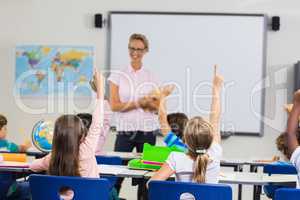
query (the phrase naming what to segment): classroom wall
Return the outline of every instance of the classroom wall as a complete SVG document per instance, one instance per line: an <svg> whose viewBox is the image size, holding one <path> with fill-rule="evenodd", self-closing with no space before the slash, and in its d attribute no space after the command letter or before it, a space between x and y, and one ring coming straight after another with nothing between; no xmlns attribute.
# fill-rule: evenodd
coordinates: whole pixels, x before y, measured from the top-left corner
<svg viewBox="0 0 300 200"><path fill-rule="evenodd" d="M292 64L300 59L299 43L300 29L300 2L296 0L283 1L261 0L228 0L224 1L210 0L191 0L187 1L177 0L153 0L149 1L143 0L113 0L107 1L98 0L0 0L0 7L0 105L0 112L6 115L9 120L9 138L21 143L29 134L32 128L33 123L42 118L49 119L55 119L59 114L67 112L74 113L74 105L70 110L60 105L64 103L56 98L51 103L44 99L27 99L21 101L32 108L41 108L48 104L50 113L38 114L30 114L17 104L13 94L15 68L14 63L14 49L15 45L30 44L79 45L94 45L96 52L96 62L98 67L105 68L107 29L94 29L93 24L93 14L102 13L106 15L108 11L158 11L191 12L226 12L249 13L265 13L270 16L277 15L281 16L281 30L277 32L268 31L267 50L267 77L266 106L265 129L263 137L255 137L239 136L231 137L223 142L224 152L224 157L237 158L270 157L276 153L274 142L277 135L285 129L286 117L282 105L291 99L292 79ZM80 112L89 104L90 99L82 99L75 102Z"/></svg>
<svg viewBox="0 0 300 200"><path fill-rule="evenodd" d="M100 1L92 0L82 1L66 0L62 1L54 0L45 0L41 1L35 0L18 1L14 0L1 0L0 5L0 20L1 24L0 39L0 64L1 74L0 83L1 98L0 111L8 117L10 124L9 129L11 138L21 143L23 137L20 133L29 133L34 122L41 118L55 118L59 113L74 112L74 106L71 110L61 106L63 102L56 97L52 103L44 99L23 99L21 103L34 109L46 108L51 113L41 114L30 114L20 106L13 94L15 68L14 63L14 49L15 45L28 44L79 45L95 45L97 67L105 68L107 29L94 29L93 24L93 15L98 12L106 15L108 11L169 11L192 12L228 12L251 13L265 13L270 16L277 15L281 16L281 30L277 32L268 31L267 52L267 70L268 74L267 85L271 83L270 88L267 89L266 102L266 123L264 137L232 137L224 141L225 157L251 157L257 154L268 157L275 153L273 142L278 133L284 129L286 118L282 106L291 95L292 79L291 65L300 58L298 49L300 28L300 15L298 11L300 4L297 0L287 2L279 1L275 2L270 0L262 1L245 0L209 1L200 0L184 2L180 1L143 1L139 0L133 1ZM84 111L91 100L76 100L76 111ZM242 147L244 151L236 151Z"/></svg>

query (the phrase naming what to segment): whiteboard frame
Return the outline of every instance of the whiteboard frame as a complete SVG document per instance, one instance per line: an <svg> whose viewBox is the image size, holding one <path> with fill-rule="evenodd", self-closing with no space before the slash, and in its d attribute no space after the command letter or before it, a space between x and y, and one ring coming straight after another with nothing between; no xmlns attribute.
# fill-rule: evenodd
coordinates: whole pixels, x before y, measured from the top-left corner
<svg viewBox="0 0 300 200"><path fill-rule="evenodd" d="M115 14L132 15L139 15L137 14L146 15L192 15L215 16L236 16L243 17L243 16L250 17L248 16L257 17L264 17L264 27L263 44L263 48L262 73L262 80L264 80L266 76L266 68L267 46L267 37L268 21L268 17L266 14L254 13L226 13L194 12L162 12L140 11L111 11L108 13L107 30L107 52L106 63L108 67L107 69L110 70L111 68L111 63L110 59L111 55L111 36L112 32L111 27L111 16ZM221 135L225 135L229 136L233 135L242 136L258 136L262 137L264 134L264 124L263 119L265 112L265 89L261 91L261 104L260 113L261 117L260 124L260 133L254 132L240 132L225 133L221 132ZM261 87L265 88L265 83L263 82Z"/></svg>

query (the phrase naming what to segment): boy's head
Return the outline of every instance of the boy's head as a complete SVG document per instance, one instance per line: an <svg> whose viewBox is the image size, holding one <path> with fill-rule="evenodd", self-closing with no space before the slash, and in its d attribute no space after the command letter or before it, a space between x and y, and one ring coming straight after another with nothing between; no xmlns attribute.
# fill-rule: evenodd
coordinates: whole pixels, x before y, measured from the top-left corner
<svg viewBox="0 0 300 200"><path fill-rule="evenodd" d="M182 138L183 134L183 132L188 121L188 117L183 113L172 113L167 115L167 120L171 128L172 132L176 134L179 138Z"/></svg>
<svg viewBox="0 0 300 200"><path fill-rule="evenodd" d="M0 139L5 139L5 138L7 134L7 121L6 117L0 114Z"/></svg>
<svg viewBox="0 0 300 200"><path fill-rule="evenodd" d="M281 133L276 139L276 145L278 150L288 159L290 159L291 155L289 151L288 146L286 140L285 133ZM300 129L298 129L297 134L297 139L300 144Z"/></svg>

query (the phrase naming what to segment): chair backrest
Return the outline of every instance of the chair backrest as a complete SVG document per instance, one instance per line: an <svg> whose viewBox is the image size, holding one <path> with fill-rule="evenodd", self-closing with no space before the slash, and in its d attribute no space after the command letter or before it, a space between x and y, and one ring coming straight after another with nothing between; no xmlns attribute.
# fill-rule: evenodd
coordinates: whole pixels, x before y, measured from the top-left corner
<svg viewBox="0 0 300 200"><path fill-rule="evenodd" d="M70 177L61 176L57 176L41 175L34 174L29 176L30 191L31 189L32 200L61 200L59 192L62 188L70 188L73 190L74 194L73 200L87 199L90 200L109 200L109 181L105 179L95 178Z"/></svg>
<svg viewBox="0 0 300 200"><path fill-rule="evenodd" d="M177 200L220 200L218 199L227 200L232 200L232 190L230 186L221 184L206 184L188 183L184 182L164 181L151 181L149 184L149 200L164 200L168 199Z"/></svg>
<svg viewBox="0 0 300 200"><path fill-rule="evenodd" d="M122 165L122 159L120 157L116 156L103 156L97 155L96 158L97 164L115 165ZM111 187L114 186L117 180L117 177L113 176L101 175L101 172L100 175L103 178L105 178L109 180L111 184Z"/></svg>
<svg viewBox="0 0 300 200"><path fill-rule="evenodd" d="M15 178L14 178L13 174L5 172L0 172L0 200L3 199L5 199L7 193L9 188L10 187L12 183L14 183Z"/></svg>
<svg viewBox="0 0 300 200"><path fill-rule="evenodd" d="M285 162L273 162L275 163L271 163L264 166L263 171L264 173L268 173L269 175L274 174L297 174L297 170L296 169L291 163Z"/></svg>
<svg viewBox="0 0 300 200"><path fill-rule="evenodd" d="M280 189L276 190L275 194L275 198L273 199L278 200L299 200L300 198L300 189L294 189L282 188L284 189Z"/></svg>

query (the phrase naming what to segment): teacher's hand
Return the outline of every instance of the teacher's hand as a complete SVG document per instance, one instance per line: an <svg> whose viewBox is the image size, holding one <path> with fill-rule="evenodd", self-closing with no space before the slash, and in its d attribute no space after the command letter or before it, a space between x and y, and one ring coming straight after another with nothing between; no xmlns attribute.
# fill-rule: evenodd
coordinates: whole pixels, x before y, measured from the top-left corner
<svg viewBox="0 0 300 200"><path fill-rule="evenodd" d="M163 99L171 94L174 88L174 86L172 85L167 85L167 86L160 88L155 89L153 90L147 95L143 97L138 100L139 107L143 109L146 112L152 112L157 114L159 109L160 103L162 100Z"/></svg>

